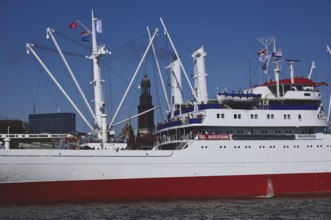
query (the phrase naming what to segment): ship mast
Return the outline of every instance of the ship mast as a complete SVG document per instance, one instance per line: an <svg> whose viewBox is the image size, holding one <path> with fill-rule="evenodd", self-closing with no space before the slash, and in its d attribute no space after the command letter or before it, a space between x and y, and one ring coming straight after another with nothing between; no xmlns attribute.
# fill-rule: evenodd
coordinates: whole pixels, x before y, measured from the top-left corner
<svg viewBox="0 0 331 220"><path fill-rule="evenodd" d="M106 143L108 138L107 137L107 115L105 112L105 104L103 92L103 84L104 80L101 79L100 63L99 60L101 56L107 54L111 54L105 47L105 45L97 45L96 32L96 23L98 19L94 17L93 10L92 11L92 29L91 33L92 37L92 53L90 57L93 63L93 79L92 83L94 91L94 102L96 119L95 123L96 129L98 134L98 138L102 140L102 143Z"/></svg>
<svg viewBox="0 0 331 220"><path fill-rule="evenodd" d="M273 44L273 50L272 55L273 53L273 57L274 63L273 61L274 66L274 70L276 86L276 98L279 98L280 96L280 87L279 83L280 67L279 61L276 49L276 39L273 37L262 37L258 38L258 40L265 48L265 53L266 59L265 61L267 66L268 66L271 54L269 54L269 52L268 48L271 43ZM268 71L268 68L266 68L266 71Z"/></svg>

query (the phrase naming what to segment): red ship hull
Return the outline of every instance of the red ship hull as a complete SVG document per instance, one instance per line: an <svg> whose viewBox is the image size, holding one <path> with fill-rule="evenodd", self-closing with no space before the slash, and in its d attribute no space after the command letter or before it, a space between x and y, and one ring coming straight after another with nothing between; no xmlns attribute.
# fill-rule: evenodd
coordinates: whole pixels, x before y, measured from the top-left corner
<svg viewBox="0 0 331 220"><path fill-rule="evenodd" d="M271 175L228 176L204 177L166 178L136 179L104 180L78 181L67 181L24 183L4 183L0 184L0 204L22 204L41 203L86 202L120 201L154 200L177 199L210 198L229 197L244 197L267 196L268 184L271 179L274 196L297 195L307 195L331 193L331 173L311 173L309 174L293 174Z"/></svg>

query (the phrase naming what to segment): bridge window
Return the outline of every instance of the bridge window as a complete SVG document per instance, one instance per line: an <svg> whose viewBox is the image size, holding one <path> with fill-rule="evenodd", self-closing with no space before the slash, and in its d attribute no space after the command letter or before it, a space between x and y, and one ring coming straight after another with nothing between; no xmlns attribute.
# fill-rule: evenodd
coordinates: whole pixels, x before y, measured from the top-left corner
<svg viewBox="0 0 331 220"><path fill-rule="evenodd" d="M291 118L289 113L287 116L285 113L284 115L284 119L290 119Z"/></svg>
<svg viewBox="0 0 331 220"><path fill-rule="evenodd" d="M241 119L241 114L234 114L234 119Z"/></svg>

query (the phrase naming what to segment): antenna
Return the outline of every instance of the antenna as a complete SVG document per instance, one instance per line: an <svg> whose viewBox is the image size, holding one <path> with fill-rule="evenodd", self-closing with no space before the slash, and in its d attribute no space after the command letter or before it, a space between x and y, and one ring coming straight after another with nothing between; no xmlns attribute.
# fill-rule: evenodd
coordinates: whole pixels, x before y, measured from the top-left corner
<svg viewBox="0 0 331 220"><path fill-rule="evenodd" d="M315 65L315 61L313 61L311 67L310 72L308 77L310 80L313 70L317 67Z"/></svg>
<svg viewBox="0 0 331 220"><path fill-rule="evenodd" d="M331 56L331 51L329 46L327 44L327 51Z"/></svg>
<svg viewBox="0 0 331 220"><path fill-rule="evenodd" d="M250 57L250 53L248 53L248 58L249 72L249 81L250 85L249 83L250 88L252 88L252 78L251 74L252 76L251 69L251 64Z"/></svg>
<svg viewBox="0 0 331 220"><path fill-rule="evenodd" d="M257 39L266 49L266 54L268 54L268 46L272 43L276 41L277 40L273 37L261 37Z"/></svg>

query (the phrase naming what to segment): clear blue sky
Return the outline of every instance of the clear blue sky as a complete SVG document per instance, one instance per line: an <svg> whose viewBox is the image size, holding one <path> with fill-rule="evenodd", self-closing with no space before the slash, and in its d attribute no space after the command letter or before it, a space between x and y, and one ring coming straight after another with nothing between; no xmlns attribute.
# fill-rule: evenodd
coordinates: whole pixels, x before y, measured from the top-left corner
<svg viewBox="0 0 331 220"><path fill-rule="evenodd" d="M76 30L69 30L69 23L77 19L89 27L91 9L94 9L95 16L103 20L103 33L98 35L98 41L106 44L112 55L103 59L105 64L103 65L107 106L107 110L110 118L121 98L137 66L147 44L146 26L160 29L156 44L161 51L159 59L164 68L171 59L167 52L170 48L165 39L159 17L163 18L173 38L188 73L193 73L191 53L203 44L207 52L206 68L208 75L208 90L210 99L215 96L216 88L238 90L249 86L249 73L248 56L251 57L252 84L258 84L266 80L266 76L260 73L257 53L263 47L256 39L262 36L276 36L278 45L283 49L284 58L297 59L301 61L295 66L296 75L307 76L312 61L316 61L316 70L312 78L317 81L330 81L331 56L326 52L326 45L331 43L331 1L327 0L249 0L221 0L217 1L177 0L158 1L146 0L111 0L69 1L59 0L55 1L33 0L0 0L0 25L2 29L0 45L1 102L0 117L27 121L35 105L36 113L65 112L73 112L73 109L32 56L26 54L25 43L29 42L48 47L54 48L53 43L45 38L46 27L51 27L62 35L55 35L64 51L85 55L90 53L84 47L90 47L90 43L81 43L80 38L81 26ZM136 114L139 90L137 85L146 69L152 81L153 92L157 86L160 92L161 84L155 84L155 66L150 58L148 58L133 87L117 121ZM38 49L38 53L73 98L78 95L63 64L56 53ZM88 96L93 94L89 84L91 78L91 66L88 59L67 55L69 62ZM77 130L88 131L88 129L77 114ZM282 78L288 76L288 66L283 64ZM165 101L161 93L159 100L155 94L153 98L155 104ZM74 99L87 115L89 115L81 100ZM322 88L326 106L329 89ZM165 79L168 72L162 67ZM166 111L164 104L160 112ZM186 98L191 98L187 92ZM69 38L77 43L72 43ZM161 115L157 111L156 116Z"/></svg>

